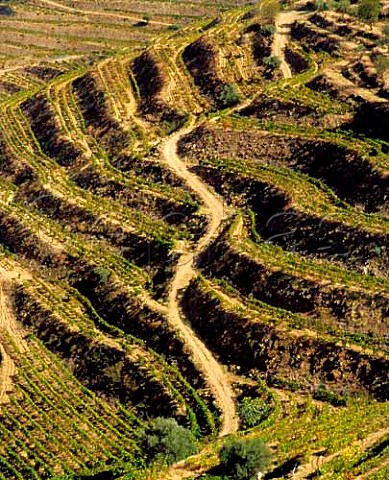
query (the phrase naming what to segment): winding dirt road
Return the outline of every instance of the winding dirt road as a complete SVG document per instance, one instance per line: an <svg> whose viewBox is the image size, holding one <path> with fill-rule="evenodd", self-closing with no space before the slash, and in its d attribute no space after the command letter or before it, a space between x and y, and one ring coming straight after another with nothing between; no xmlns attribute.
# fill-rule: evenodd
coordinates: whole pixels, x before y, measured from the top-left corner
<svg viewBox="0 0 389 480"><path fill-rule="evenodd" d="M296 11L288 11L286 12L280 12L277 16L275 20L276 32L274 36L274 40L272 46L272 56L278 57L281 60L280 69L284 78L292 78L292 72L289 65L285 59L285 54L284 50L289 41L290 37L291 26L301 15L301 13Z"/></svg>
<svg viewBox="0 0 389 480"><path fill-rule="evenodd" d="M194 257L204 251L218 233L222 223L228 213L222 200L214 193L195 175L189 171L185 163L177 154L177 144L180 139L194 128L193 124L169 137L164 143L162 152L165 160L170 169L190 187L198 196L207 210L209 221L206 233L200 240L194 250L189 250L181 254L171 286L169 297L168 315L172 325L181 335L187 346L198 369L204 376L213 394L222 413L222 422L219 436L223 436L235 432L238 428L238 418L232 389L227 374L221 365L216 360L211 352L195 334L188 323L184 319L180 310L180 292L186 288L195 275L194 264Z"/></svg>

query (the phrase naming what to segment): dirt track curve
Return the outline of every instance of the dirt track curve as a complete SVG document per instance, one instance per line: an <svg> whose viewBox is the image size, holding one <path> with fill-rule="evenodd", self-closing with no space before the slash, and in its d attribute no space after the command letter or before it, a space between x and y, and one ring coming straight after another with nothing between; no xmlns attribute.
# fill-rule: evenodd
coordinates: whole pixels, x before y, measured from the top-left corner
<svg viewBox="0 0 389 480"><path fill-rule="evenodd" d="M272 47L272 56L278 57L281 60L280 69L284 78L292 78L292 72L288 63L286 62L284 50L290 38L291 25L301 16L301 13L294 11L288 11L286 12L280 12L277 16L275 20L276 30Z"/></svg>
<svg viewBox="0 0 389 480"><path fill-rule="evenodd" d="M197 176L190 172L184 162L177 154L177 146L179 139L194 129L192 125L170 136L164 143L162 152L165 160L170 169L188 185L198 196L207 210L209 221L206 234L202 237L194 250L184 252L180 257L176 271L172 281L169 297L169 317L172 324L182 336L198 368L204 375L222 413L222 422L219 436L229 435L238 429L238 421L233 392L227 374L211 352L195 334L188 323L184 319L180 310L180 292L186 288L195 275L194 264L194 258L205 249L216 236L224 219L227 215L226 208L221 199L206 186Z"/></svg>

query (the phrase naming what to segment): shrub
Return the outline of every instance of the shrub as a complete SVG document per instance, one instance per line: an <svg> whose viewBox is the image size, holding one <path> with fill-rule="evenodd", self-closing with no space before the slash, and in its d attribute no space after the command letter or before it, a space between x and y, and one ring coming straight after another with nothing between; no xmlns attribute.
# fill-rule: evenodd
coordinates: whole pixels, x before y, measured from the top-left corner
<svg viewBox="0 0 389 480"><path fill-rule="evenodd" d="M105 284L108 280L110 276L110 270L100 266L96 268L95 272L98 277L98 280L100 284Z"/></svg>
<svg viewBox="0 0 389 480"><path fill-rule="evenodd" d="M219 99L221 103L224 108L230 107L238 103L239 99L239 96L234 85L230 84L226 84L228 85L225 85L223 90L219 96Z"/></svg>
<svg viewBox="0 0 389 480"><path fill-rule="evenodd" d="M266 24L262 27L262 31L265 36L272 36L275 34L276 30L276 29L275 25L271 24Z"/></svg>
<svg viewBox="0 0 389 480"><path fill-rule="evenodd" d="M143 432L141 440L142 446L149 460L155 460L164 463L171 464L183 459L197 452L197 442L191 431L179 425L175 419L158 417L152 421L147 429Z"/></svg>
<svg viewBox="0 0 389 480"><path fill-rule="evenodd" d="M233 440L222 447L220 454L221 463L228 479L235 480L253 480L257 478L258 473L263 472L270 465L271 457L271 452L261 439L256 438L251 439Z"/></svg>
<svg viewBox="0 0 389 480"><path fill-rule="evenodd" d="M384 25L383 29L383 33L385 37L385 39L388 43L389 41L389 24L385 25Z"/></svg>
<svg viewBox="0 0 389 480"><path fill-rule="evenodd" d="M181 27L181 25L179 24L172 24L168 26L168 30L172 31L176 31L180 29Z"/></svg>
<svg viewBox="0 0 389 480"><path fill-rule="evenodd" d="M198 477L202 480L229 480L227 479L229 478L225 477L210 475L207 474L200 477Z"/></svg>
<svg viewBox="0 0 389 480"><path fill-rule="evenodd" d="M380 0L360 0L358 7L358 15L360 19L364 22L371 24L377 21L380 13Z"/></svg>
<svg viewBox="0 0 389 480"><path fill-rule="evenodd" d="M10 7L8 6L0 5L0 15L7 16L11 16L15 15L15 11Z"/></svg>
<svg viewBox="0 0 389 480"><path fill-rule="evenodd" d="M313 394L313 398L320 401L327 402L337 407L346 405L346 399L340 395L337 395L337 394L327 390L325 386L326 385L320 384L317 389Z"/></svg>
<svg viewBox="0 0 389 480"><path fill-rule="evenodd" d="M262 399L258 398L250 399L252 398L245 397L240 404L239 409L239 413L244 427L249 428L253 427L257 425L268 417L271 411L271 406L267 402Z"/></svg>
<svg viewBox="0 0 389 480"><path fill-rule="evenodd" d="M281 61L278 57L274 56L269 56L264 59L264 64L268 69L273 70L275 70L280 67Z"/></svg>

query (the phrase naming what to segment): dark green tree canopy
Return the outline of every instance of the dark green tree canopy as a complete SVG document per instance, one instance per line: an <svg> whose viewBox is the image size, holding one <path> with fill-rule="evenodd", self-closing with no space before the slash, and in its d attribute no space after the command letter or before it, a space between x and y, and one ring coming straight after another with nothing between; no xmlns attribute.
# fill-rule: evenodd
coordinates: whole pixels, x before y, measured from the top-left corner
<svg viewBox="0 0 389 480"><path fill-rule="evenodd" d="M158 417L151 422L149 426L142 435L142 445L147 457L151 460L156 460L171 464L183 459L197 452L197 442L191 431L179 425L175 419Z"/></svg>
<svg viewBox="0 0 389 480"><path fill-rule="evenodd" d="M260 438L253 438L251 439L233 440L222 447L220 454L221 463L228 479L235 480L252 480L256 479L259 472L263 472L270 464L271 458L271 452Z"/></svg>

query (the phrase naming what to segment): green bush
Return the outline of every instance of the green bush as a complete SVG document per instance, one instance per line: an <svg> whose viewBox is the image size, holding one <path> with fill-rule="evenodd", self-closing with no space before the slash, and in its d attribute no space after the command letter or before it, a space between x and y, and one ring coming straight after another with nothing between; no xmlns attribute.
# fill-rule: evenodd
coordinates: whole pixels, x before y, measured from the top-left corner
<svg viewBox="0 0 389 480"><path fill-rule="evenodd" d="M256 426L268 417L271 411L271 406L267 402L262 399L258 398L251 399L245 396L239 406L239 411L240 417L245 428L250 428Z"/></svg>
<svg viewBox="0 0 389 480"><path fill-rule="evenodd" d="M276 29L275 25L271 24L266 24L262 26L262 31L265 36L272 36L276 33Z"/></svg>
<svg viewBox="0 0 389 480"><path fill-rule="evenodd" d="M384 25L383 29L383 33L385 37L385 39L388 43L389 41L389 24L385 25Z"/></svg>
<svg viewBox="0 0 389 480"><path fill-rule="evenodd" d="M222 466L228 479L235 480L252 480L256 479L259 472L262 472L269 467L271 460L271 452L261 439L256 438L251 439L233 440L223 446L220 452L220 457Z"/></svg>
<svg viewBox="0 0 389 480"><path fill-rule="evenodd" d="M0 5L0 15L7 16L11 16L15 15L15 11L10 7L6 5Z"/></svg>
<svg viewBox="0 0 389 480"><path fill-rule="evenodd" d="M377 21L380 13L380 0L360 0L358 7L358 15L360 19L364 22L371 24Z"/></svg>
<svg viewBox="0 0 389 480"><path fill-rule="evenodd" d="M172 24L168 26L168 30L172 31L176 31L180 29L181 27L181 25L179 24Z"/></svg>
<svg viewBox="0 0 389 480"><path fill-rule="evenodd" d="M239 101L239 96L235 86L231 84L226 84L228 85L225 85L222 91L219 96L219 99L223 107L226 108L230 107L237 104Z"/></svg>
<svg viewBox="0 0 389 480"><path fill-rule="evenodd" d="M274 56L269 56L264 59L264 64L268 69L273 70L275 70L280 67L281 61L278 57Z"/></svg>
<svg viewBox="0 0 389 480"><path fill-rule="evenodd" d="M158 417L152 421L148 427L141 436L141 443L144 451L149 460L155 460L163 463L172 464L193 454L198 451L197 442L191 431L179 425L175 419Z"/></svg>
<svg viewBox="0 0 389 480"><path fill-rule="evenodd" d="M313 394L313 398L320 401L327 402L335 406L345 406L346 404L346 398L333 392L327 390L325 385L324 384L320 384L317 389Z"/></svg>
<svg viewBox="0 0 389 480"><path fill-rule="evenodd" d="M229 480L227 479L229 478L225 477L210 475L207 474L200 477L198 477L202 480Z"/></svg>
<svg viewBox="0 0 389 480"><path fill-rule="evenodd" d="M96 268L95 272L98 277L100 285L101 284L105 284L108 280L110 276L111 273L110 270L100 266Z"/></svg>

